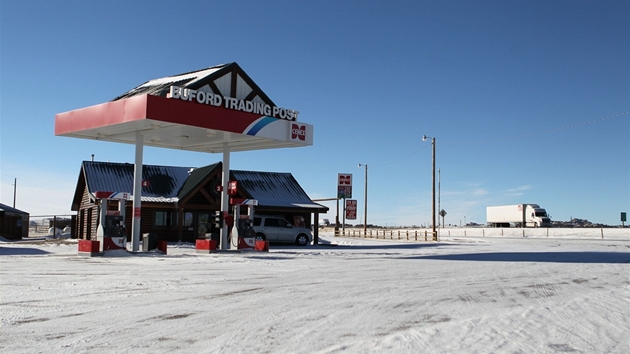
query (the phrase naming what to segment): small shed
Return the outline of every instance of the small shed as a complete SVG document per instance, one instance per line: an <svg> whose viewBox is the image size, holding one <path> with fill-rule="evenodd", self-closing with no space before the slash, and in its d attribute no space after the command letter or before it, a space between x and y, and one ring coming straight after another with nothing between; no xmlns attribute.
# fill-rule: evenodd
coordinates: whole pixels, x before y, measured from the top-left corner
<svg viewBox="0 0 630 354"><path fill-rule="evenodd" d="M29 225L29 220L30 214L28 213L0 203L0 236L9 239L20 239L24 237L28 237Z"/></svg>

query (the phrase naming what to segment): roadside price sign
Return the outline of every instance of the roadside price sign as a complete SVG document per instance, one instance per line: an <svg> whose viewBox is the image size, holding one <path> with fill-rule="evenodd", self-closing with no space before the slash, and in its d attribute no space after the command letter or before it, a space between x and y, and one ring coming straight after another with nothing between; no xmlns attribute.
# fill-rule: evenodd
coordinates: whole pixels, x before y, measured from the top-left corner
<svg viewBox="0 0 630 354"><path fill-rule="evenodd" d="M344 173L339 173L338 176L338 198L342 198L344 199L348 198L352 198L352 174Z"/></svg>
<svg viewBox="0 0 630 354"><path fill-rule="evenodd" d="M357 209L357 200L347 199L346 202L346 219L348 219L352 220L356 219Z"/></svg>
<svg viewBox="0 0 630 354"><path fill-rule="evenodd" d="M351 186L349 187L338 187L338 198L346 199L347 198L351 198L352 196L352 188Z"/></svg>

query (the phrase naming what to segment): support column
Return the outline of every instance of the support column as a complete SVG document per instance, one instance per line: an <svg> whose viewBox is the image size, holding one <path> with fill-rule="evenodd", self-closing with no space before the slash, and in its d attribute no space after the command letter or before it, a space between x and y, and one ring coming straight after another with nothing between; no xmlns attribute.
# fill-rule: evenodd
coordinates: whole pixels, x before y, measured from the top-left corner
<svg viewBox="0 0 630 354"><path fill-rule="evenodd" d="M139 252L139 244L141 228L141 204L142 182L143 146L143 137L140 132L136 132L135 158L134 173L133 202L132 206L133 212L132 237L132 252Z"/></svg>
<svg viewBox="0 0 630 354"><path fill-rule="evenodd" d="M228 144L224 142L223 147L222 186L221 199L221 210L224 215L229 212L229 197L227 193L228 189L228 185L230 173L230 152ZM230 248L228 239L228 235L229 229L225 221L221 230L220 247L221 250L226 250ZM237 249L237 240L233 240L233 243L235 243L234 249Z"/></svg>
<svg viewBox="0 0 630 354"><path fill-rule="evenodd" d="M311 223L313 226L313 245L318 245L319 243L319 213L315 211L314 216L315 220Z"/></svg>

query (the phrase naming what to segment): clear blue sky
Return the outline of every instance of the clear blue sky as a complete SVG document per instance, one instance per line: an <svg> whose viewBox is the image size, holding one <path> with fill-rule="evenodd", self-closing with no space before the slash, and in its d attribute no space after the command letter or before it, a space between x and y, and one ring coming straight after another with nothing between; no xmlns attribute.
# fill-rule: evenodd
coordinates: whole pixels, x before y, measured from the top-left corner
<svg viewBox="0 0 630 354"><path fill-rule="evenodd" d="M579 218L618 226L620 211L630 211L630 1L264 1L25 1L0 2L1 203L13 205L13 180L17 178L17 207L34 215L68 213L82 162L94 154L98 161L134 162L134 146L54 136L54 114L108 101L147 80L236 61L276 104L300 111L300 120L315 126L313 147L232 153L233 169L291 172L313 199L335 197L337 173L354 174L354 198L358 200L358 223L363 221L364 170L356 164L368 164L368 223L391 226L429 224L431 217L431 143L422 141L422 135L436 137L437 166L440 170L440 206L447 211L446 224L485 223L485 206L537 202L556 220ZM220 161L223 156L145 147L144 163L181 166L201 166ZM332 208L327 217L334 220L334 203L324 203Z"/></svg>

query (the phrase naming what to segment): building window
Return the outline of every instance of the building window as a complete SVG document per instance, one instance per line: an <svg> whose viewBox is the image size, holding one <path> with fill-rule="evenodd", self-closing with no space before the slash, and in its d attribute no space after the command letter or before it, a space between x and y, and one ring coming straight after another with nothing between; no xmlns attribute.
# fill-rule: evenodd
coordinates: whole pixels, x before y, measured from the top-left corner
<svg viewBox="0 0 630 354"><path fill-rule="evenodd" d="M176 212L168 211L156 211L154 215L154 226L161 227L177 226L177 214Z"/></svg>

